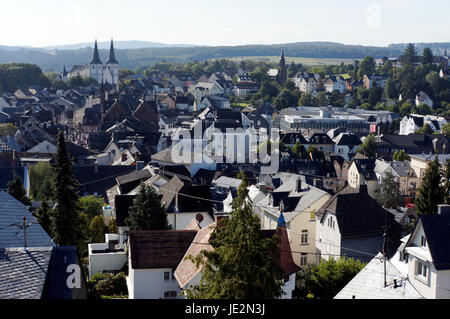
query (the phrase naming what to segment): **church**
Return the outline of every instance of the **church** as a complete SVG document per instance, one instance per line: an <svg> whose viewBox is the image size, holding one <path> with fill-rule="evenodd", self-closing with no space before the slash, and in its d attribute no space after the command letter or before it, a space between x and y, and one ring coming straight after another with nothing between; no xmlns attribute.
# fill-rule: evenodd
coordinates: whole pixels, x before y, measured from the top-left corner
<svg viewBox="0 0 450 319"><path fill-rule="evenodd" d="M275 81L282 85L286 82L287 78L286 62L285 61L284 53L282 50L281 55L279 62L279 67L276 69L268 69L267 74L272 81Z"/></svg>
<svg viewBox="0 0 450 319"><path fill-rule="evenodd" d="M109 84L115 87L118 92L119 88L119 63L115 57L114 47L113 40L111 40L109 58L104 65L100 59L98 48L97 40L95 40L94 48L93 57L90 63L85 65L74 65L71 70L68 74L65 68L61 74L61 78L66 82L72 77L79 75L83 78L93 77L100 84L102 83Z"/></svg>

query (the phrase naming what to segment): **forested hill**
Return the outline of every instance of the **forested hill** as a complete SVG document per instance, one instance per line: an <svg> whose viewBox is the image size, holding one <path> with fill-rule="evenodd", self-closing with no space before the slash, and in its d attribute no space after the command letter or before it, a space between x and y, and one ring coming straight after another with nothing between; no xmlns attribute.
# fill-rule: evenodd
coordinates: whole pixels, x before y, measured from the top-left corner
<svg viewBox="0 0 450 319"><path fill-rule="evenodd" d="M450 42L438 42L434 43L417 43L415 48L419 51L417 52L422 52L426 47L430 48L433 52L436 55L444 53L446 48L450 53ZM391 44L387 47L394 49L398 49L402 51L405 50L408 45L408 43L400 43L398 44Z"/></svg>
<svg viewBox="0 0 450 319"><path fill-rule="evenodd" d="M279 56L282 49L288 57L334 58L363 58L367 55L378 57L386 56L391 57L400 55L401 50L383 47L376 47L349 45L327 42L303 42L285 44L263 45L222 46L212 47L174 47L127 49L116 49L116 56L123 68L133 69L139 66L148 66L156 62L164 60L169 61L201 61L214 58L228 58L244 56ZM64 65L70 69L72 65L89 63L92 56L92 48L73 50L61 50L45 51L29 49L10 50L0 49L0 63L17 62L33 63L39 66L45 71L52 69L60 71ZM108 50L100 50L101 59L106 62L108 55Z"/></svg>
<svg viewBox="0 0 450 319"><path fill-rule="evenodd" d="M221 46L177 47L144 48L138 49L116 49L116 56L122 68L133 69L140 66L144 67L163 60L170 61L201 61L216 58L227 58L247 56L278 56L283 49L286 57L294 57L355 59L364 58L367 54L379 59L384 56L395 57L401 55L404 48L400 45L396 46L382 47L351 45L329 42L302 42L284 44L262 45ZM60 72L65 64L69 70L73 65L89 63L92 57L92 48L86 48L74 50L44 50L28 49L8 50L0 48L0 63L15 62L33 63L39 66L45 71L52 69ZM107 61L109 50L100 50L101 61Z"/></svg>

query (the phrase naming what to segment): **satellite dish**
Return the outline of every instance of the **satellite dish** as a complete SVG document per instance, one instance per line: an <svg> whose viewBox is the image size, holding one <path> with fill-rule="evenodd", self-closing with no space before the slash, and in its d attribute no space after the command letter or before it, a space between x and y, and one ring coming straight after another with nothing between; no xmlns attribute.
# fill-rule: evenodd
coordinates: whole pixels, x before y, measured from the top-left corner
<svg viewBox="0 0 450 319"><path fill-rule="evenodd" d="M200 213L196 215L196 220L199 222L197 223L201 223L202 222L204 218L202 214L201 215Z"/></svg>

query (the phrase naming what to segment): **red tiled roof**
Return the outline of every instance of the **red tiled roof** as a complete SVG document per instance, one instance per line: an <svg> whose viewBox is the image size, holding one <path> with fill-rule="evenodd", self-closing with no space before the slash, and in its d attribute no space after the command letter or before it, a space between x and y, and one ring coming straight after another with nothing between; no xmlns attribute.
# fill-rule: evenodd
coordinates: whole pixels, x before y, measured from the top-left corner
<svg viewBox="0 0 450 319"><path fill-rule="evenodd" d="M186 258L188 256L197 256L203 250L213 251L213 247L209 244L209 240L215 228L216 224L217 223L213 223L199 230L194 239L193 243L191 244L184 257L178 266L175 272L175 276L179 283L181 287L185 287L189 282L191 280L201 271L203 267L196 268L198 267L191 260Z"/></svg>

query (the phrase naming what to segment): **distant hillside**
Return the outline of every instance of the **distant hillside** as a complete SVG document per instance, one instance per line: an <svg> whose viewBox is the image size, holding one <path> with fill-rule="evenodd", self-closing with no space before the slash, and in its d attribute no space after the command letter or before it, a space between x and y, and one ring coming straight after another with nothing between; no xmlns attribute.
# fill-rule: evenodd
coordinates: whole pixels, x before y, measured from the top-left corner
<svg viewBox="0 0 450 319"><path fill-rule="evenodd" d="M432 49L433 53L437 55L438 54L444 54L446 48L450 54L450 42L437 42L435 43L416 43L416 48L420 54L422 53L423 49L428 48ZM408 43L398 43L396 44L391 44L390 43L389 48L402 50L403 51L408 45Z"/></svg>
<svg viewBox="0 0 450 319"><path fill-rule="evenodd" d="M169 44L157 42L145 41L114 41L115 48L120 49L139 49L144 48L167 47L193 47L193 45L185 44ZM93 48L93 41L91 42L81 43L62 45L41 47L40 49L51 50L74 50L86 48ZM109 49L110 45L110 41L106 41L102 42L98 42L99 49Z"/></svg>
<svg viewBox="0 0 450 319"><path fill-rule="evenodd" d="M390 57L399 56L404 50L394 47L383 47L351 45L329 42L303 42L296 43L265 45L251 45L229 46L164 47L125 49L116 49L116 55L121 67L133 69L137 67L148 66L163 60L170 61L201 61L216 58L224 58L262 56L279 56L282 49L287 57L323 58L346 59L360 59L368 55L378 58L385 56ZM73 65L89 63L92 56L92 48L82 48L75 50L39 50L22 48L14 51L0 49L0 63L11 62L23 62L36 64L46 71L51 69L61 71L64 64L69 70ZM102 61L107 60L109 50L101 49L100 54Z"/></svg>

